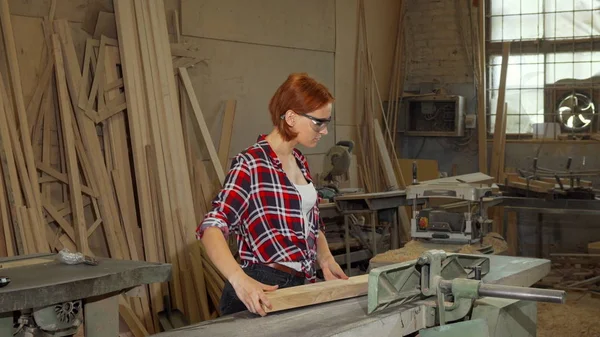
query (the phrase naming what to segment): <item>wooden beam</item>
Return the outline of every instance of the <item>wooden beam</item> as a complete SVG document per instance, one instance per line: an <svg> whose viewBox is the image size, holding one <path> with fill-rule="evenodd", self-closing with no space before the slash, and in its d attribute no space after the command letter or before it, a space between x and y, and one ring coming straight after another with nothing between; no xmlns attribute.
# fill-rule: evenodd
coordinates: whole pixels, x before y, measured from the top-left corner
<svg viewBox="0 0 600 337"><path fill-rule="evenodd" d="M207 148L216 173L221 184L224 184L225 175L223 169L207 126L192 84L186 68L179 68L180 77L188 94L188 98L192 106L196 119L197 125L200 129L205 144Z"/></svg>
<svg viewBox="0 0 600 337"><path fill-rule="evenodd" d="M219 143L219 147L218 154L221 165L223 169L227 168L228 159L232 135L236 104L236 100L227 100L225 108L225 113L223 117L223 121L221 131L221 137Z"/></svg>
<svg viewBox="0 0 600 337"><path fill-rule="evenodd" d="M366 295L368 290L368 274L351 277L347 280L334 280L287 288L279 289L272 292L266 292L267 297L271 303L273 309L264 308L266 312L273 312L285 310L333 301Z"/></svg>
<svg viewBox="0 0 600 337"><path fill-rule="evenodd" d="M43 219L41 207L41 195L39 191L38 177L35 165L33 149L29 133L30 129L28 124L27 113L24 100L16 47L15 44L9 9L8 1L0 1L0 18L7 55L7 60L9 71L9 77L11 81L11 85L19 122L19 128L27 170L32 187L33 201L29 206L35 209L36 215L33 225L38 233L36 237L39 252L49 252L49 247L45 238L45 233L42 229L43 223Z"/></svg>
<svg viewBox="0 0 600 337"><path fill-rule="evenodd" d="M48 164L41 162L36 162L36 166L38 170L50 176L51 179L47 179L41 178L40 183L44 182L59 181L66 184L69 184L69 179L68 175L60 172L56 170ZM93 198L97 198L97 194L88 186L84 185L81 185L81 191L89 196Z"/></svg>
<svg viewBox="0 0 600 337"><path fill-rule="evenodd" d="M511 43L509 42L504 42L500 78L500 86L498 92L498 98L496 112L496 116L494 136L493 149L492 153L490 175L498 182L500 182L503 169L500 165L501 159L499 157L503 155L502 150L503 137L505 137L506 129L505 120L506 122L506 112L504 111L505 103L506 85L508 62L510 53Z"/></svg>
<svg viewBox="0 0 600 337"><path fill-rule="evenodd" d="M56 80L59 97L60 112L63 140L65 150L67 165L67 173L69 180L69 191L73 213L74 240L79 251L85 254L91 254L88 243L87 236L87 227L85 221L85 215L83 209L83 203L81 193L80 175L75 146L75 141L73 133L71 104L67 87L61 45L57 34L52 34L52 42L54 55L56 66Z"/></svg>

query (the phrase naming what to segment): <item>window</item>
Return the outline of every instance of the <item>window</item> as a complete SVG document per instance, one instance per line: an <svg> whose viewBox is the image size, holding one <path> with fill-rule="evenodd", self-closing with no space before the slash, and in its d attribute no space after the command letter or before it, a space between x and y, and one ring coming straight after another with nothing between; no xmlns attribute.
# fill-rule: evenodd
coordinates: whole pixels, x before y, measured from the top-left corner
<svg viewBox="0 0 600 337"><path fill-rule="evenodd" d="M600 106L600 0L488 0L487 30L487 59L488 131L493 134L494 130L502 57L502 43L511 40L511 50L508 62L505 98L507 109L506 133L524 138L542 132L544 123L556 123L546 127L546 132L557 138L560 133L566 134L593 132L598 130L598 110Z"/></svg>

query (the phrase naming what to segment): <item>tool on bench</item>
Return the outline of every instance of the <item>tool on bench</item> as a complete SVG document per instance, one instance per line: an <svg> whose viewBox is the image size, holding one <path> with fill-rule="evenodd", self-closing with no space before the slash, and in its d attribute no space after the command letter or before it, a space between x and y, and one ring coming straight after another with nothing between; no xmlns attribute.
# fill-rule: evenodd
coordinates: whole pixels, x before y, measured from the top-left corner
<svg viewBox="0 0 600 337"><path fill-rule="evenodd" d="M336 145L329 149L324 158L323 165L323 171L320 175L318 191L319 195L323 198L332 201L336 195L340 194L339 183L338 178L348 174L351 162L352 151L354 146L354 142L345 140L336 142Z"/></svg>
<svg viewBox="0 0 600 337"><path fill-rule="evenodd" d="M501 312L486 310L485 305L475 301L484 297L564 304L566 299L566 291L488 284L482 281L492 268L489 257L466 254L448 254L442 250L430 250L423 253L417 260L375 268L370 271L368 282L368 315L394 306L413 305L417 307L418 317L413 318L424 320L419 326L435 327L472 319L481 318L493 320L498 317L490 317Z"/></svg>
<svg viewBox="0 0 600 337"><path fill-rule="evenodd" d="M468 244L480 241L491 231L492 220L487 218L487 211L488 203L484 202L484 198L492 196L492 188L488 186L474 186L468 183L444 182L431 182L417 183L417 165L413 162L413 184L406 187L406 198L413 201L413 205L418 205L418 200L423 199L427 200L439 198L448 198L462 200L467 208L467 212L452 212L443 207L435 207L431 206L419 209L417 206L413 207L413 213L411 219L411 234L412 238L449 243Z"/></svg>

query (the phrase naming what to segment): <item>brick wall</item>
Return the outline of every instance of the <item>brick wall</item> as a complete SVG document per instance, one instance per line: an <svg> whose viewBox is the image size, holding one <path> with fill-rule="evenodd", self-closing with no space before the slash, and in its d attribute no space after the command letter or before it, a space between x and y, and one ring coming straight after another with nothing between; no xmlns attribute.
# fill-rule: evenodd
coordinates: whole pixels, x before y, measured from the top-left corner
<svg viewBox="0 0 600 337"><path fill-rule="evenodd" d="M457 18L464 24L467 47L471 49L467 5L466 1L459 1L461 12L457 17L456 0L420 0L406 2L408 6L406 10L406 26L407 78L407 84L430 83L437 83L441 86L446 84L473 83L473 71L466 53ZM473 7L473 13L476 17L477 10Z"/></svg>

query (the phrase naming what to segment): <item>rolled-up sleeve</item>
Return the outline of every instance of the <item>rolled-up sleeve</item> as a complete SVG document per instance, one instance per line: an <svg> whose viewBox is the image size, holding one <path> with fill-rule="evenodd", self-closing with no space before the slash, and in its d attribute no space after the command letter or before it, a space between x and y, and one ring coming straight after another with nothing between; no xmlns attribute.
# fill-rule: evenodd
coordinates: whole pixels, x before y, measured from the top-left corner
<svg viewBox="0 0 600 337"><path fill-rule="evenodd" d="M230 232L237 232L243 215L247 209L249 196L251 188L251 179L249 166L243 157L238 156L233 160L231 168L226 177L223 186L221 190L212 202L212 209L205 215L204 219L198 226L196 230L196 238L201 239L206 229L212 227L219 228L227 240Z"/></svg>

